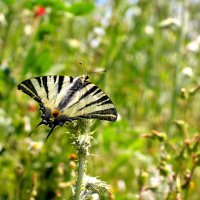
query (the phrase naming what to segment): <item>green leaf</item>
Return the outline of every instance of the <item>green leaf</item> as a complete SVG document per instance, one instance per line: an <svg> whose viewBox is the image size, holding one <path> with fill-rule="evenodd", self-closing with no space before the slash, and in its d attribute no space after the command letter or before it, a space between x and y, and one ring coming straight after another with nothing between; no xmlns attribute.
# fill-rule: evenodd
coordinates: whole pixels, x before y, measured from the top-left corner
<svg viewBox="0 0 200 200"><path fill-rule="evenodd" d="M78 16L87 14L91 12L94 8L94 4L90 3L82 2L79 2L75 3L67 7L66 6L66 11L67 11L73 14Z"/></svg>
<svg viewBox="0 0 200 200"><path fill-rule="evenodd" d="M36 48L34 45L29 51L25 60L23 71L23 75L27 74L29 70L29 67L31 69L34 64L33 65L34 61L34 60L36 56L35 53L36 55Z"/></svg>
<svg viewBox="0 0 200 200"><path fill-rule="evenodd" d="M51 56L51 52L48 46L46 46L39 50L34 46L29 50L29 52L25 60L25 62L23 72L24 75L31 72L38 75L39 74L43 74L47 72L53 64Z"/></svg>
<svg viewBox="0 0 200 200"><path fill-rule="evenodd" d="M16 3L15 2L15 0L5 0L5 3L9 5L10 4Z"/></svg>
<svg viewBox="0 0 200 200"><path fill-rule="evenodd" d="M32 9L36 6L40 6L41 5L45 7L50 7L54 10L53 11L57 10L62 11L60 10L65 10L65 3L59 0L39 0L41 1L29 0L31 1L26 1L25 3L25 7L30 8L28 9Z"/></svg>
<svg viewBox="0 0 200 200"><path fill-rule="evenodd" d="M36 37L37 40L42 41L44 38L52 33L54 33L52 32L56 29L54 29L54 25L52 24L44 23L40 25L37 32Z"/></svg>

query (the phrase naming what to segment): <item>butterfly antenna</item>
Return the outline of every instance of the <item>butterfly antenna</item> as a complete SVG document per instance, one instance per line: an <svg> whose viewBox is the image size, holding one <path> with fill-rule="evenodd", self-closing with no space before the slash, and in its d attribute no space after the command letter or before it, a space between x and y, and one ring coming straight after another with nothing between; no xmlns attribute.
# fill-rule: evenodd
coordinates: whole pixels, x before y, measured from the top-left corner
<svg viewBox="0 0 200 200"><path fill-rule="evenodd" d="M107 72L107 69L103 69L105 70L97 71L92 71L89 73L98 74Z"/></svg>
<svg viewBox="0 0 200 200"><path fill-rule="evenodd" d="M29 136L29 138L32 134L37 128L43 124L45 123L42 121L30 132Z"/></svg>
<svg viewBox="0 0 200 200"><path fill-rule="evenodd" d="M80 61L79 65L80 64L83 71L85 75L87 75L86 71L82 63Z"/></svg>
<svg viewBox="0 0 200 200"><path fill-rule="evenodd" d="M46 142L49 137L55 128L57 126L53 126L47 136L44 142Z"/></svg>

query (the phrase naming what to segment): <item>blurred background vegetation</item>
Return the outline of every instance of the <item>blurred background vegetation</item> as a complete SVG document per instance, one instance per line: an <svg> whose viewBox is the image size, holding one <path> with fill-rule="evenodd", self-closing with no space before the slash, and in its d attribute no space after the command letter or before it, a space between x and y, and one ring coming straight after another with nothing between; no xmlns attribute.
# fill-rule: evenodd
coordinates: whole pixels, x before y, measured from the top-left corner
<svg viewBox="0 0 200 200"><path fill-rule="evenodd" d="M45 145L42 145L48 131L48 127L40 127L29 139L28 134L37 124L40 120L40 114L37 103L21 92L17 90L17 85L25 79L42 75L70 75L75 77L84 74L79 63L82 62L90 76L90 80L104 90L113 101L119 113L119 120L114 123L95 121L91 130L95 130L91 153L88 163L88 173L93 176L97 176L112 186L113 192L110 199L124 200L133 199L151 200L158 199L186 199L195 200L199 199L200 189L200 172L198 167L200 163L199 138L200 124L200 96L199 91L200 85L200 0L190 0L153 1L145 0L98 0L94 1L28 0L0 0L0 158L0 200L37 199L71 199L71 186L75 178L74 170L76 166L76 152L71 143L70 137L66 132L66 128L57 128ZM91 72L107 69L107 72L96 75Z"/></svg>

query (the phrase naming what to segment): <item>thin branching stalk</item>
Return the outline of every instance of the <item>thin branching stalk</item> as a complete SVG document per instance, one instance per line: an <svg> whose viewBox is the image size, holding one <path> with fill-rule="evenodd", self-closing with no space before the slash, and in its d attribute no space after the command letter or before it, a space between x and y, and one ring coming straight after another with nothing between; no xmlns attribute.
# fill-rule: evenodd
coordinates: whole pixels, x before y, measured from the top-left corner
<svg viewBox="0 0 200 200"><path fill-rule="evenodd" d="M177 77L178 79L178 73L183 66L183 62L184 58L183 49L185 42L186 35L187 29L187 22L186 18L187 6L187 0L183 0L181 6L181 11L180 15L181 27L179 31L179 38L177 41L177 54L176 52L177 57L177 61L174 68L173 75L172 90L171 109L170 117L168 125L167 132L169 132L171 125L171 124L174 119L174 118L176 111L177 104L178 86L178 82Z"/></svg>

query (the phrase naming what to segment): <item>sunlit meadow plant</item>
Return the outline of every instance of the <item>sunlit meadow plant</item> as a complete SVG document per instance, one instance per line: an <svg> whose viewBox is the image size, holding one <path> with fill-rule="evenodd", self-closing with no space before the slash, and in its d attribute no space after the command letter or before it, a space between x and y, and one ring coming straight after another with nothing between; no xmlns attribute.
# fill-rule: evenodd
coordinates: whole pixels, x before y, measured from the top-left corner
<svg viewBox="0 0 200 200"><path fill-rule="evenodd" d="M90 131L90 127L92 122L91 120L79 120L77 121L76 121L66 125L67 127L68 133L72 141L72 144L76 149L78 153L78 166L76 169L77 178L76 182L75 187L73 185L73 190L74 200L97 199L103 196L111 197L112 196L111 191L111 187L103 181L102 181L95 177L91 177L87 175L87 170L88 158L90 155L90 151L91 143L93 139L93 132Z"/></svg>
<svg viewBox="0 0 200 200"><path fill-rule="evenodd" d="M174 120L174 124L176 128L176 134L182 136L184 140L178 141L173 139L170 133L166 134L166 133L153 130L149 133L143 135L143 137L149 139L154 140L158 140L160 143L160 157L157 166L154 168L149 169L149 171L141 171L138 181L140 188L140 198L144 200L147 199L177 199L175 200L189 199L189 195L193 190L196 186L193 180L195 173L196 169L200 166L200 151L199 147L200 141L200 137L199 133L193 134L189 132L189 123L185 118L181 119ZM197 86L189 90L182 88L180 92L180 96L185 106L184 110L187 114L187 109L192 100L194 96L200 89L200 85Z"/></svg>

